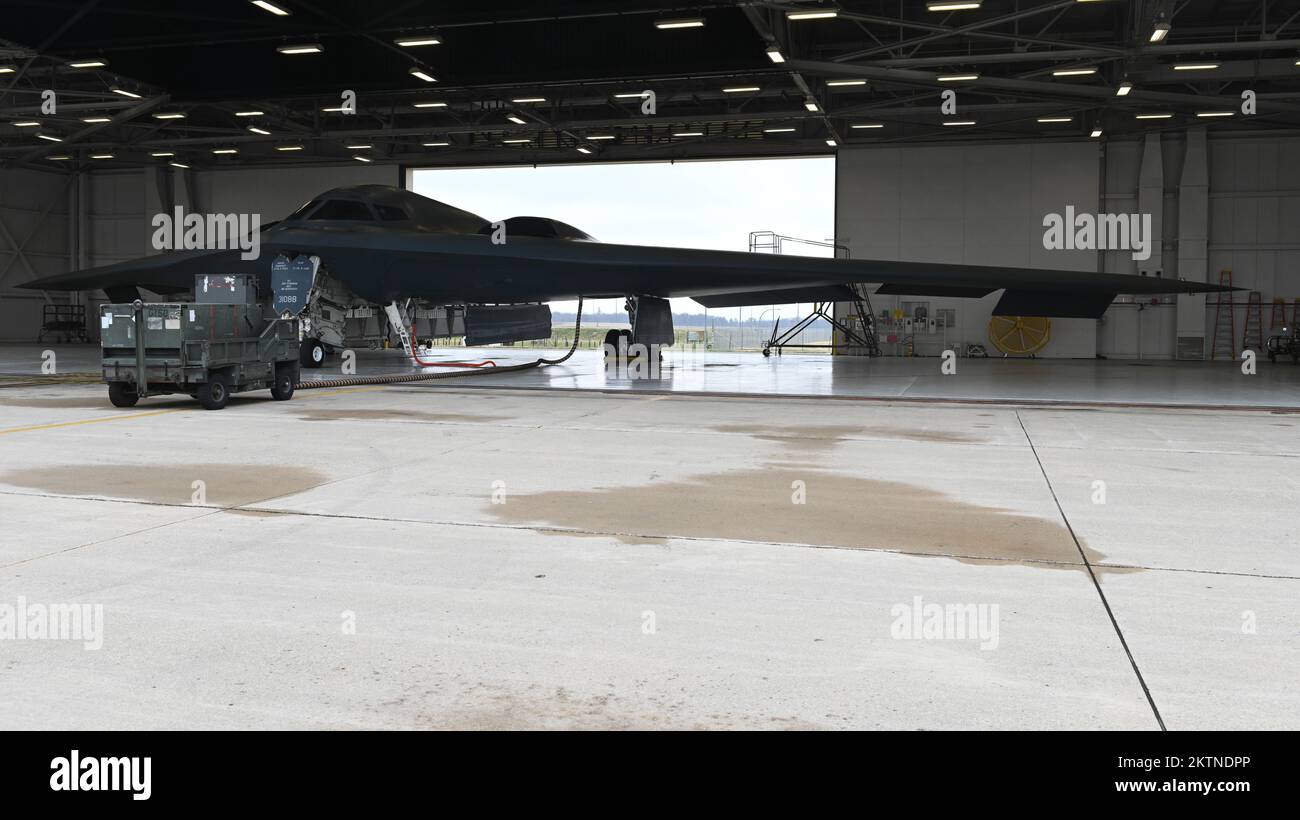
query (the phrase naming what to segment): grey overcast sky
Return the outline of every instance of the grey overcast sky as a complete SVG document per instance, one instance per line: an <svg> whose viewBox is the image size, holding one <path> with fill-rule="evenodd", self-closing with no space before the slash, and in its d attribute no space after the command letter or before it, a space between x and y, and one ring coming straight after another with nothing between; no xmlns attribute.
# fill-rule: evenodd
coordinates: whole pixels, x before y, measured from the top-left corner
<svg viewBox="0 0 1300 820"><path fill-rule="evenodd" d="M834 160L830 157L666 163L595 163L559 166L413 170L411 186L415 192L475 213L493 222L520 215L550 217L573 225L601 241L613 243L747 251L750 231L769 230L781 235L814 240L831 240L834 234ZM621 312L622 304L614 299L588 302L587 311ZM673 300L674 311L703 312L703 308L689 299ZM830 256L819 249L787 245L784 252ZM573 310L574 302L555 302L555 310ZM796 308L783 308L782 316L794 316ZM735 318L738 310L714 311ZM746 317L760 309L745 309Z"/></svg>

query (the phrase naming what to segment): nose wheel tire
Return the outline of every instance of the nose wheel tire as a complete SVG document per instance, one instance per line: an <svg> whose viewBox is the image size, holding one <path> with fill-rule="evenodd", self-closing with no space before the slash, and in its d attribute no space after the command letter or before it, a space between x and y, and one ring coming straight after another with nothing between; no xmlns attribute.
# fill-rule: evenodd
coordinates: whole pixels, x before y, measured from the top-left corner
<svg viewBox="0 0 1300 820"><path fill-rule="evenodd" d="M303 366L311 368L320 368L324 363L326 356L325 346L318 340L314 339L304 340L301 346L300 360Z"/></svg>

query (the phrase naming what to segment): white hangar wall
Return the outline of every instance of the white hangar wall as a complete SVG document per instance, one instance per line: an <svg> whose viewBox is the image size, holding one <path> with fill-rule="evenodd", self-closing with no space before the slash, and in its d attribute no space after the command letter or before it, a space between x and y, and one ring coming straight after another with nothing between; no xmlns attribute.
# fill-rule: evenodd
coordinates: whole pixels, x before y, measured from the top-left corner
<svg viewBox="0 0 1300 820"><path fill-rule="evenodd" d="M1096 252L1080 250L1048 250L1043 247L1043 217L1049 213L1064 213L1066 206L1094 211L1098 197L1097 144L1069 143L935 146L841 149L837 179L837 241L847 244L853 257L1076 270L1097 270ZM948 330L946 346L943 332L914 334L916 355L937 355L941 350L971 343L987 344L987 325L1000 293L977 300L910 296L874 296L874 312L902 307L904 302L928 302L931 316L944 309L956 310L955 326ZM1052 341L1042 355L1065 357L1093 357L1097 338L1091 320L1055 320ZM903 335L904 330L884 327L881 336ZM887 354L895 345L884 345Z"/></svg>
<svg viewBox="0 0 1300 820"><path fill-rule="evenodd" d="M1263 335L1268 336L1273 297L1286 299L1289 318L1300 289L1300 136L1207 137L1204 129L1193 129L1136 140L942 146L890 146L840 149L837 186L837 240L848 245L854 257L1089 270L1217 281L1221 269L1232 269L1236 286L1261 292ZM1054 357L1175 358L1209 358L1216 312L1213 297L1167 297L1141 306L1121 296L1101 320L1053 320L1053 340L1040 355ZM1048 251L1042 247L1043 217L1072 203L1078 211L1118 213L1150 212L1160 242L1149 261L1138 262L1126 251ZM988 345L987 326L997 295L978 300L875 296L876 313L908 301L929 301L931 309L955 308L957 322L947 346L972 342ZM1247 294L1240 292L1235 299L1234 349L1240 352ZM944 347L942 334L917 336L917 355L934 355Z"/></svg>

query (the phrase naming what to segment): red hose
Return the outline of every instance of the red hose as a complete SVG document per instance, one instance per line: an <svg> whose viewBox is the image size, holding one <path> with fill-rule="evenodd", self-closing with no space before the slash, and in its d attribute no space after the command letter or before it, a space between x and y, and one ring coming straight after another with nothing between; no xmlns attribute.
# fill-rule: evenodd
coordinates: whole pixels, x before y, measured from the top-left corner
<svg viewBox="0 0 1300 820"><path fill-rule="evenodd" d="M444 367L477 368L489 366L496 367L496 363L492 360L486 360L482 362L471 363L434 362L421 359L416 351L418 348L414 331L414 324L408 333L409 345L408 354L418 365L428 367Z"/></svg>

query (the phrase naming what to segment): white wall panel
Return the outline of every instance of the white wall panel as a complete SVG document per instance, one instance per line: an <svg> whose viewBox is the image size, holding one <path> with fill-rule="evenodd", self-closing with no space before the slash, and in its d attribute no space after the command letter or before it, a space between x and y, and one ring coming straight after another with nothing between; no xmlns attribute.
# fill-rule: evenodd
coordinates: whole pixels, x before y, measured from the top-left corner
<svg viewBox="0 0 1300 820"><path fill-rule="evenodd" d="M1044 215L1063 212L1068 204L1081 211L1096 212L1098 197L1097 146L1093 143L1053 143L1033 145L991 145L924 147L848 148L840 150L837 192L837 240L849 245L853 258L923 261L1090 270L1097 270L1096 252L1075 250L1049 251L1042 246ZM987 326L998 294L979 300L929 299L931 309L954 308L958 311L957 327L949 334L949 343L987 343ZM1096 343L1095 322L1088 320L1055 320L1052 341L1041 356L1092 357ZM941 335L916 337L918 354L937 355L944 343ZM873 301L877 312L917 297L876 297Z"/></svg>

